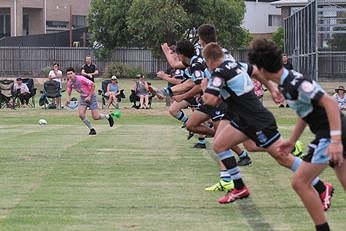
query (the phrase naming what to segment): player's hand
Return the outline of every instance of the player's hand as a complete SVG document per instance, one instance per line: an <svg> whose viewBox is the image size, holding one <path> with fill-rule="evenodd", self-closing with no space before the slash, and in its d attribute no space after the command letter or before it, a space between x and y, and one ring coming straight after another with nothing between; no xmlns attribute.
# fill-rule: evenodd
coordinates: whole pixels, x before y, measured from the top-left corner
<svg viewBox="0 0 346 231"><path fill-rule="evenodd" d="M165 72L164 71L161 71L157 72L157 77L161 78L161 79L165 76Z"/></svg>
<svg viewBox="0 0 346 231"><path fill-rule="evenodd" d="M66 107L70 102L70 100L66 100L65 105Z"/></svg>
<svg viewBox="0 0 346 231"><path fill-rule="evenodd" d="M284 155L288 155L293 152L292 151L294 148L294 143L287 141L283 141L282 143L278 145L277 152L278 150L279 154Z"/></svg>
<svg viewBox="0 0 346 231"><path fill-rule="evenodd" d="M280 90L274 89L276 90L272 90L271 93L272 98L274 102L278 104L283 102L284 101L284 97L283 96L279 91Z"/></svg>
<svg viewBox="0 0 346 231"><path fill-rule="evenodd" d="M330 143L327 149L327 153L330 159L330 162L334 163L336 166L340 166L343 162L344 161L343 154L343 145L341 141L340 142Z"/></svg>
<svg viewBox="0 0 346 231"><path fill-rule="evenodd" d="M161 46L162 51L165 53L170 51L170 49L167 43L163 43Z"/></svg>
<svg viewBox="0 0 346 231"><path fill-rule="evenodd" d="M85 98L85 102L90 103L91 97L89 96Z"/></svg>

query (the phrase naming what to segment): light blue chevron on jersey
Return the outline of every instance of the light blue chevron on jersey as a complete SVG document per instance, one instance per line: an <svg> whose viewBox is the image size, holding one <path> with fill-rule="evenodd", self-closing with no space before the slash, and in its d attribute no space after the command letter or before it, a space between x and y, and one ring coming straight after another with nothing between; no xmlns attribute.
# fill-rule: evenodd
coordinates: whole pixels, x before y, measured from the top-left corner
<svg viewBox="0 0 346 231"><path fill-rule="evenodd" d="M239 69L237 72L238 72L238 75L235 76L228 80L226 83L228 87L229 88L238 96L245 94L253 90L254 87L252 82L248 74L242 70Z"/></svg>
<svg viewBox="0 0 346 231"><path fill-rule="evenodd" d="M303 81L300 85L298 89L298 99L296 100L287 100L287 102L292 109L295 110L298 115L303 118L313 111L314 107L313 109L312 101L317 93L320 92L324 92L324 91L319 84L317 84L314 80L312 83L308 81Z"/></svg>

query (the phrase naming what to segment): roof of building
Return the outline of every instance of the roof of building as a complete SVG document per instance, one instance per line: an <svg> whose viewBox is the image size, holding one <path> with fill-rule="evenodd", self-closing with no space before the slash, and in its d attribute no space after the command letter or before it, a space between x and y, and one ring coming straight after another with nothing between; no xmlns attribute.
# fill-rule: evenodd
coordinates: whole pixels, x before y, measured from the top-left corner
<svg viewBox="0 0 346 231"><path fill-rule="evenodd" d="M280 1L276 1L271 3L270 4L277 7L292 6L304 6L310 1L306 0L278 0Z"/></svg>

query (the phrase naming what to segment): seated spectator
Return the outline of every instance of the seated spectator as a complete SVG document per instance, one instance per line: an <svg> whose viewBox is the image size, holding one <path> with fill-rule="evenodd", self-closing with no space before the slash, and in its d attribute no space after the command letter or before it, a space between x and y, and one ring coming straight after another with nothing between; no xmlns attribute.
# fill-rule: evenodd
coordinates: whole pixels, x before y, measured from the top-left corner
<svg viewBox="0 0 346 231"><path fill-rule="evenodd" d="M132 90L134 90L136 94L140 99L140 108L143 109L149 109L149 87L148 83L144 80L144 75L141 74L136 76L139 78L134 85L133 84Z"/></svg>
<svg viewBox="0 0 346 231"><path fill-rule="evenodd" d="M62 79L63 77L62 72L63 71L59 70L59 65L58 63L54 63L51 70L48 75L49 80L53 80L60 83L60 94L61 96L62 83ZM59 110L61 107L61 97L56 97L58 98L52 98L52 104L56 106Z"/></svg>
<svg viewBox="0 0 346 231"><path fill-rule="evenodd" d="M16 93L16 95L20 100L22 106L24 107L28 107L29 100L31 96L30 93L30 92L26 84L23 83L21 78L17 78L15 83L14 84L13 88Z"/></svg>
<svg viewBox="0 0 346 231"><path fill-rule="evenodd" d="M339 86L339 87L335 89L336 94L334 96L336 100L338 103L339 109L341 110L345 110L346 102L345 88L343 86Z"/></svg>
<svg viewBox="0 0 346 231"><path fill-rule="evenodd" d="M108 109L113 102L115 106L117 108L119 108L117 97L119 94L120 96L120 90L118 81L117 77L113 75L111 78L111 82L107 85L107 92L104 94L109 97L106 105L106 109Z"/></svg>

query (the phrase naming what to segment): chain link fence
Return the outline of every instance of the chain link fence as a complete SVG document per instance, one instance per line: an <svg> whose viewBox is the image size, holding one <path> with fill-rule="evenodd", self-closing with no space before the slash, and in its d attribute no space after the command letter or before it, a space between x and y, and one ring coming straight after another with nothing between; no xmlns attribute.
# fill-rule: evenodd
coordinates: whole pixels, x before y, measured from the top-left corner
<svg viewBox="0 0 346 231"><path fill-rule="evenodd" d="M342 78L346 79L346 0L313 0L306 6L293 14L284 20L285 34L285 51L291 59L294 68L306 76L314 80L325 79L337 79Z"/></svg>

